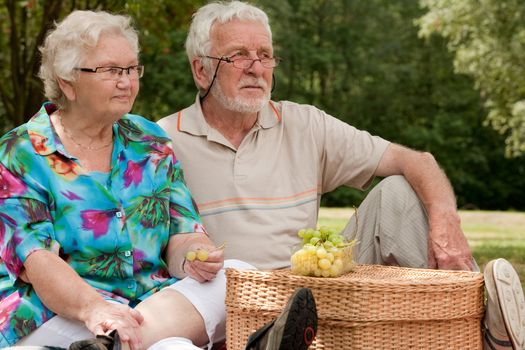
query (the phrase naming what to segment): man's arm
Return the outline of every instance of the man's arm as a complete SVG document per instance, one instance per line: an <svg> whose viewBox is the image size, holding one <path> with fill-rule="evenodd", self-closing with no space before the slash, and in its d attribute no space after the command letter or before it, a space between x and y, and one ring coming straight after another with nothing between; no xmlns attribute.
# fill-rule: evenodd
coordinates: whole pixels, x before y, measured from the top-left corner
<svg viewBox="0 0 525 350"><path fill-rule="evenodd" d="M429 220L429 268L463 270L472 270L472 256L467 240L460 227L460 220L457 210L455 195L448 179L434 158L430 153L415 151L396 144L390 144L383 155L374 175L383 177L393 175L403 175L410 184L422 202L427 212Z"/></svg>

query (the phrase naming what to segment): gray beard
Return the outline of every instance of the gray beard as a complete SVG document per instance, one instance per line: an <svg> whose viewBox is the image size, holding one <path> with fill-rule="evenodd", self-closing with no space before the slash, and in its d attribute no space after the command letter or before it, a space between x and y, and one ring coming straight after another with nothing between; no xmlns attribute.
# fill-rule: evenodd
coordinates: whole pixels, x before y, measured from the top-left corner
<svg viewBox="0 0 525 350"><path fill-rule="evenodd" d="M227 97L218 83L213 85L210 92L212 96L216 98L222 105L225 109L236 112L241 113L257 113L269 102L270 98L270 92L267 93L267 95L261 98L243 99L237 96L233 98Z"/></svg>

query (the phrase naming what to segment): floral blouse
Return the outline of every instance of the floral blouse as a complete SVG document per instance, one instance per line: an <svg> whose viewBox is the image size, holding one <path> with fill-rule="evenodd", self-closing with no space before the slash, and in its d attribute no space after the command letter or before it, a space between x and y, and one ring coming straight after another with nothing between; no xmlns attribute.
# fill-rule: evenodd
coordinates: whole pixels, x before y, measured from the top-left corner
<svg viewBox="0 0 525 350"><path fill-rule="evenodd" d="M18 278L26 258L34 251L44 249L54 252L64 260L89 284L107 298L134 305L167 285L175 283L177 279L170 276L163 255L171 235L183 232L205 232L194 202L184 181L182 171L173 153L170 139L158 125L139 116L128 114L113 125L114 143L110 173L87 173L75 158L68 154L53 128L49 117L56 107L47 102L30 121L4 135L0 140L0 347L12 345L55 315L40 300L32 287Z"/></svg>

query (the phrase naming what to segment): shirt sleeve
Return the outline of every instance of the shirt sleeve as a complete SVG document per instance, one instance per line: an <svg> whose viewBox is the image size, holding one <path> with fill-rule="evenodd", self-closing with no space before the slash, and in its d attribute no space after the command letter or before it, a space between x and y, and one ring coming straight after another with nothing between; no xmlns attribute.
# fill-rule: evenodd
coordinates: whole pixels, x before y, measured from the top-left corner
<svg viewBox="0 0 525 350"><path fill-rule="evenodd" d="M0 222L0 256L5 265L10 280L15 281L22 270L23 264L28 256L34 251L44 249L58 253L59 245L54 238L54 231L48 206L41 200L41 196L31 185L21 177L17 176L0 163L0 205L1 209Z"/></svg>
<svg viewBox="0 0 525 350"><path fill-rule="evenodd" d="M197 232L206 233L195 202L184 180L183 171L180 166L180 162L173 156L174 162L171 169L169 178L171 179L170 194L170 235L181 233Z"/></svg>
<svg viewBox="0 0 525 350"><path fill-rule="evenodd" d="M364 189L370 185L383 154L389 144L387 140L358 129L317 109L310 111L314 120L314 137L317 142L321 166L322 193L329 192L342 185L359 189Z"/></svg>

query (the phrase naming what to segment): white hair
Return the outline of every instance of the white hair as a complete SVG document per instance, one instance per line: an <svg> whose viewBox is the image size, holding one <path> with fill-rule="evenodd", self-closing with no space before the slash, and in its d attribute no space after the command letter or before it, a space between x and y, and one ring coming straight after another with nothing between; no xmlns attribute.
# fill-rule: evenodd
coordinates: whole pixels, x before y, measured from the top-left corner
<svg viewBox="0 0 525 350"><path fill-rule="evenodd" d="M222 24L230 21L234 19L249 21L254 21L262 23L270 35L270 40L272 35L267 14L262 10L250 4L239 1L222 2L220 1L208 4L200 8L193 16L192 22L190 26L185 46L187 55L190 62L196 57L209 55L211 51L211 41L210 36L213 25L217 23Z"/></svg>
<svg viewBox="0 0 525 350"><path fill-rule="evenodd" d="M139 51L138 36L137 32L132 26L131 18L127 16L115 15L101 11L97 12L77 10L71 13L59 23L55 23L55 28L50 31L40 49L42 56L42 63L40 68L39 75L44 84L44 94L50 101L63 108L68 103L58 84L58 77L67 81L75 81L78 75L74 69L82 64L86 51L95 48L102 34L120 35L127 40L134 51L138 55Z"/></svg>

